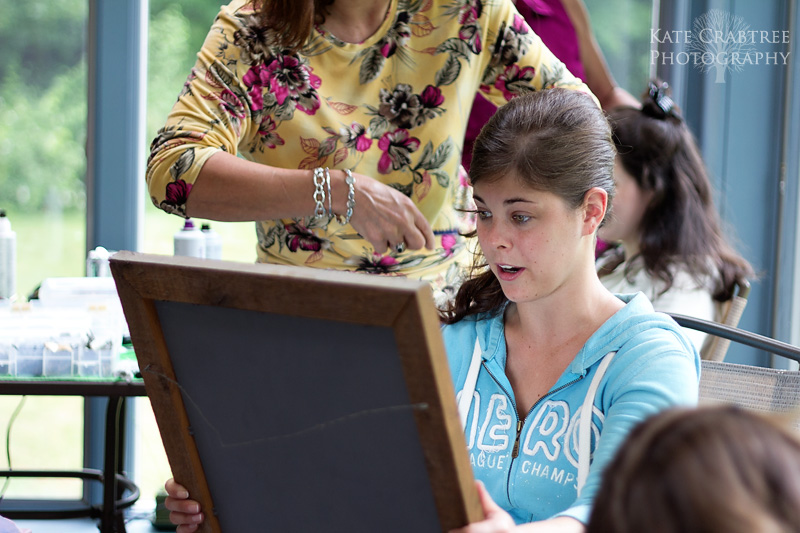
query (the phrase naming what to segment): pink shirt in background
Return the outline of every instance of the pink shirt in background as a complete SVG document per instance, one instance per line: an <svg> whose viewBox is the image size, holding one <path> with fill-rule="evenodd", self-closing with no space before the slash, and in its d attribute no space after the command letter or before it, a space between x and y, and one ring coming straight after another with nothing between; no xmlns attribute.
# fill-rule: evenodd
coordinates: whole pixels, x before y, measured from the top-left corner
<svg viewBox="0 0 800 533"><path fill-rule="evenodd" d="M541 38L544 43L566 66L573 75L585 81L585 72L580 59L579 43L576 31L560 0L516 0L516 8L534 32ZM462 163L465 169L469 170L471 159L473 142L479 133L481 128L496 111L496 106L478 93L473 104L467 128L462 159Z"/></svg>

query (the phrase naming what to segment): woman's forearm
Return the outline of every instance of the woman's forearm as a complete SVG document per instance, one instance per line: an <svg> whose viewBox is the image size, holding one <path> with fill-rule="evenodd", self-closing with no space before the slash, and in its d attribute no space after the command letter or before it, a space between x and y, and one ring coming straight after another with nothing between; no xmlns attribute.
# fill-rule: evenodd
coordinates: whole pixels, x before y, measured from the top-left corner
<svg viewBox="0 0 800 533"><path fill-rule="evenodd" d="M201 169L186 202L186 214L191 217L224 221L253 221L308 216L313 215L315 209L313 171L301 169L284 169L247 161L226 152L220 151L211 156ZM347 194L343 171L330 171L334 213L343 213Z"/></svg>

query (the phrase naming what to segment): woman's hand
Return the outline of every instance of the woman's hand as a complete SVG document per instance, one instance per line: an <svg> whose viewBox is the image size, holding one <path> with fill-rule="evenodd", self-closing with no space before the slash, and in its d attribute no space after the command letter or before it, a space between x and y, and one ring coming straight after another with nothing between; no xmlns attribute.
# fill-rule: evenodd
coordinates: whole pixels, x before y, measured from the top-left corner
<svg viewBox="0 0 800 533"><path fill-rule="evenodd" d="M170 521L177 526L176 533L191 533L196 531L204 519L204 517L200 510L200 504L196 501L189 499L189 494L187 489L170 478L165 485L168 496L165 501L165 506L170 512Z"/></svg>
<svg viewBox="0 0 800 533"><path fill-rule="evenodd" d="M579 521L570 517L562 516L542 521L524 524L517 526L511 516L495 503L482 483L478 480L476 483L485 518L483 521L470 524L466 527L451 531L450 533L507 533L513 531L517 533L585 533L585 526Z"/></svg>
<svg viewBox="0 0 800 533"><path fill-rule="evenodd" d="M388 247L393 249L404 242L404 248L416 250L424 247L433 251L435 244L435 239L430 224L411 199L396 189L364 175L355 174L355 205L350 223L357 232L372 245L376 253L383 253Z"/></svg>
<svg viewBox="0 0 800 533"><path fill-rule="evenodd" d="M476 484L485 517L483 521L470 524L466 527L451 531L450 533L505 533L513 531L516 526L514 521L508 513L507 513L495 503L482 483L478 480Z"/></svg>

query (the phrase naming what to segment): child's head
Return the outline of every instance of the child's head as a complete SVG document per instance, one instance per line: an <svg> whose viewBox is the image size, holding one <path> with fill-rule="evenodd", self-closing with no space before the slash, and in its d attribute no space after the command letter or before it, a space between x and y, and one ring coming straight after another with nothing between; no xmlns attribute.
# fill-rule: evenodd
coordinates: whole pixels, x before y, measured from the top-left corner
<svg viewBox="0 0 800 533"><path fill-rule="evenodd" d="M600 238L609 242L623 242L628 260L635 255L640 255L648 274L666 283L665 291L672 285L675 263L685 267L700 280L709 275L718 282L713 295L722 302L730 297L734 281L752 276L752 269L725 241L712 195L712 187L702 156L692 133L680 115L677 107L666 94L667 85L651 83L642 101L642 108L624 107L611 110L609 116L618 153L615 174L618 189L613 208L613 214L599 233Z"/></svg>
<svg viewBox="0 0 800 533"><path fill-rule="evenodd" d="M617 181L629 179L640 194L631 203L643 202L638 216L624 217L635 206L627 205L625 196L618 198L615 204L621 212L621 217L610 220L600 237L610 241L624 240L629 234L638 237L634 250L657 247L660 253L679 253L684 249L691 251L702 249L701 240L692 237L693 230L707 231L705 219L714 217L711 186L703 160L692 134L671 99L664 94L665 87L651 84L651 89L642 101L642 108L624 107L612 110L609 114L617 150Z"/></svg>
<svg viewBox="0 0 800 533"><path fill-rule="evenodd" d="M788 533L800 530L800 443L795 435L772 419L734 406L670 409L649 418L634 429L605 469L588 527L588 533L612 532L621 533L685 533L717 531L729 533Z"/></svg>
<svg viewBox="0 0 800 533"><path fill-rule="evenodd" d="M602 112L587 94L565 89L550 89L517 97L501 107L483 128L474 145L470 177L478 210L477 234L485 257L479 257L472 277L463 284L452 307L445 314L444 321L455 322L468 315L488 311L498 311L508 299L519 301L505 294L498 277L502 265L504 282L514 282L515 295L527 300L559 286L559 260L567 268L579 271L587 263L593 273L594 234L606 213L614 189L613 170L615 151L608 122Z"/></svg>

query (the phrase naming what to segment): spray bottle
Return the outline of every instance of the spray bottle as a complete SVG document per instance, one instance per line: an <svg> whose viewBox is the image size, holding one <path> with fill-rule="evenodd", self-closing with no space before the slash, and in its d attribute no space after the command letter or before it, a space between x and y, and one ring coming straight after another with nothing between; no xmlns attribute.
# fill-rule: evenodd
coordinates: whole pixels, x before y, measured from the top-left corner
<svg viewBox="0 0 800 533"><path fill-rule="evenodd" d="M6 214L5 210L0 210L0 299L10 299L16 294L16 234L11 228L11 224Z"/></svg>
<svg viewBox="0 0 800 533"><path fill-rule="evenodd" d="M190 219L186 219L185 223L182 229L174 234L174 255L188 256L201 258L205 258L205 235L193 223Z"/></svg>
<svg viewBox="0 0 800 533"><path fill-rule="evenodd" d="M205 257L208 259L222 259L222 239L220 235L210 227L209 223L202 223L201 230L206 239L205 244Z"/></svg>

